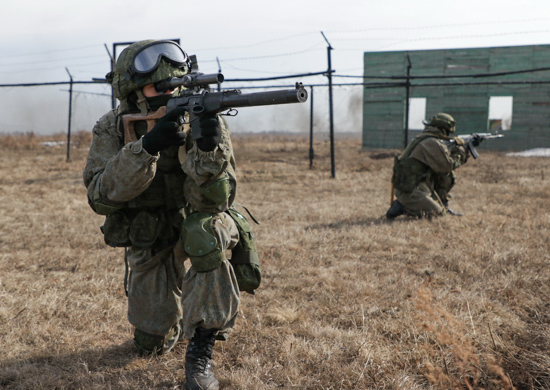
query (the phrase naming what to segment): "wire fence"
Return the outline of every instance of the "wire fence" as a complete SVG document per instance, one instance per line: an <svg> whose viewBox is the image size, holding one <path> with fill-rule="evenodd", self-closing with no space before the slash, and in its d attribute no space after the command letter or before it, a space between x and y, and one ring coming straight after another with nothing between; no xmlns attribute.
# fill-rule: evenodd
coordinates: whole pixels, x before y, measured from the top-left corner
<svg viewBox="0 0 550 390"><path fill-rule="evenodd" d="M365 89L403 88L427 87L440 88L451 86L523 85L542 84L550 84L550 80L493 80L497 77L550 71L550 68L534 68L513 70L505 72L447 75L436 74L432 75L410 75L366 76L335 74L333 70L329 70L272 77L254 78L242 78L226 79L225 82L233 85L230 89L220 86L220 90L235 89L258 89L291 88L295 85L265 84L266 82L283 80L300 79L309 90L310 94L309 121L310 149L309 154L311 167L314 157L313 143L314 131L314 124L316 115L314 105L314 92L318 87L329 91L334 87L351 87ZM66 86L70 88L62 92L69 92L69 101L67 133L67 159L70 160L70 139L74 113L72 109L73 95L86 94L112 99L112 90L105 79L94 79L90 81L79 81L73 80L71 75L71 80L55 82L0 84L0 88L28 88L60 86ZM335 83L331 82L319 83L309 83L303 80L320 76L329 77L343 79L358 79L362 81ZM80 89L75 91L74 86L89 86L91 85L101 85L111 93L87 91ZM331 128L331 158L334 159L333 140L333 132ZM325 115L328 110L321 109L323 111L319 116ZM334 178L334 162L332 162L332 175ZM323 123L326 128L327 121L323 119ZM336 105L343 104L339 100ZM322 128L323 124L317 127Z"/></svg>

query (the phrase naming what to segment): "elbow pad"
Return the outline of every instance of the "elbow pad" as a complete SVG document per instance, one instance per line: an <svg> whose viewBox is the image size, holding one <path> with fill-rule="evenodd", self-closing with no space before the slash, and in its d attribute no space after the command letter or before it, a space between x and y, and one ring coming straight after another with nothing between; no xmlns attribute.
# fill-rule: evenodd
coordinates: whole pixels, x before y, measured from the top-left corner
<svg viewBox="0 0 550 390"><path fill-rule="evenodd" d="M231 188L229 178L226 174L224 177L219 178L212 182L201 188L203 196L207 199L212 202L215 207L218 207L222 205L229 199L231 192Z"/></svg>

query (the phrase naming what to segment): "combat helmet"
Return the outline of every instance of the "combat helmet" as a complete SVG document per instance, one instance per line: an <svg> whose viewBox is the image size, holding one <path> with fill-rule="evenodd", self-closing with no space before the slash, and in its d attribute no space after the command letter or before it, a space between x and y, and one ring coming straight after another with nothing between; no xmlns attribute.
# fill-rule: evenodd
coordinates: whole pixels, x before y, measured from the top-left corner
<svg viewBox="0 0 550 390"><path fill-rule="evenodd" d="M456 123L453 117L446 113L438 113L427 122L423 122L426 126L431 126L442 129L448 134L454 133L456 128Z"/></svg>
<svg viewBox="0 0 550 390"><path fill-rule="evenodd" d="M189 60L187 55L178 44L173 41L165 40L145 40L133 43L123 50L117 60L113 71L106 75L107 81L112 85L114 96L122 102L128 104L128 98L132 92L136 92L138 102L145 100L141 92L141 88L149 84L154 83L170 78L177 77L181 77L189 72ZM143 105L138 103L139 110L144 111Z"/></svg>

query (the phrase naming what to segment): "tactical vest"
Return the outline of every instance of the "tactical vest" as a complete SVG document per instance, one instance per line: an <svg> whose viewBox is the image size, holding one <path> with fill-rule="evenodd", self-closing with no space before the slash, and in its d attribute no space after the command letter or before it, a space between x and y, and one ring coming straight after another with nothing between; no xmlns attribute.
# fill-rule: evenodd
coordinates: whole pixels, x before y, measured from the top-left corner
<svg viewBox="0 0 550 390"><path fill-rule="evenodd" d="M186 174L182 171L178 157L179 146L171 146L161 151L157 166L156 173L149 187L141 194L127 203L125 207L107 216L102 230L106 244L115 247L122 247L135 246L145 248L154 246L159 247L174 245L177 241L180 235L183 218L180 209L187 207L183 190ZM136 133L139 138L147 133L146 123L138 120L135 124Z"/></svg>
<svg viewBox="0 0 550 390"><path fill-rule="evenodd" d="M417 137L408 145L400 156L395 156L394 161L392 181L394 188L404 193L410 193L423 181L427 180L431 172L430 168L425 164L414 158L409 157L412 152L420 142L428 138L441 138L432 134L422 134Z"/></svg>

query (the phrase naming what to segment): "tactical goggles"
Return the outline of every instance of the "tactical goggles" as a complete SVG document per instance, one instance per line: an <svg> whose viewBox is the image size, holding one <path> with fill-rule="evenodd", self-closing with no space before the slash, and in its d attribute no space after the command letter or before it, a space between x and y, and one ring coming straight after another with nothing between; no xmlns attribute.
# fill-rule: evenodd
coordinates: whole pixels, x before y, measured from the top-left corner
<svg viewBox="0 0 550 390"><path fill-rule="evenodd" d="M156 41L145 46L136 53L132 62L132 69L134 73L144 74L154 71L158 66L162 58L175 65L182 66L188 62L188 56L179 45L172 41Z"/></svg>

